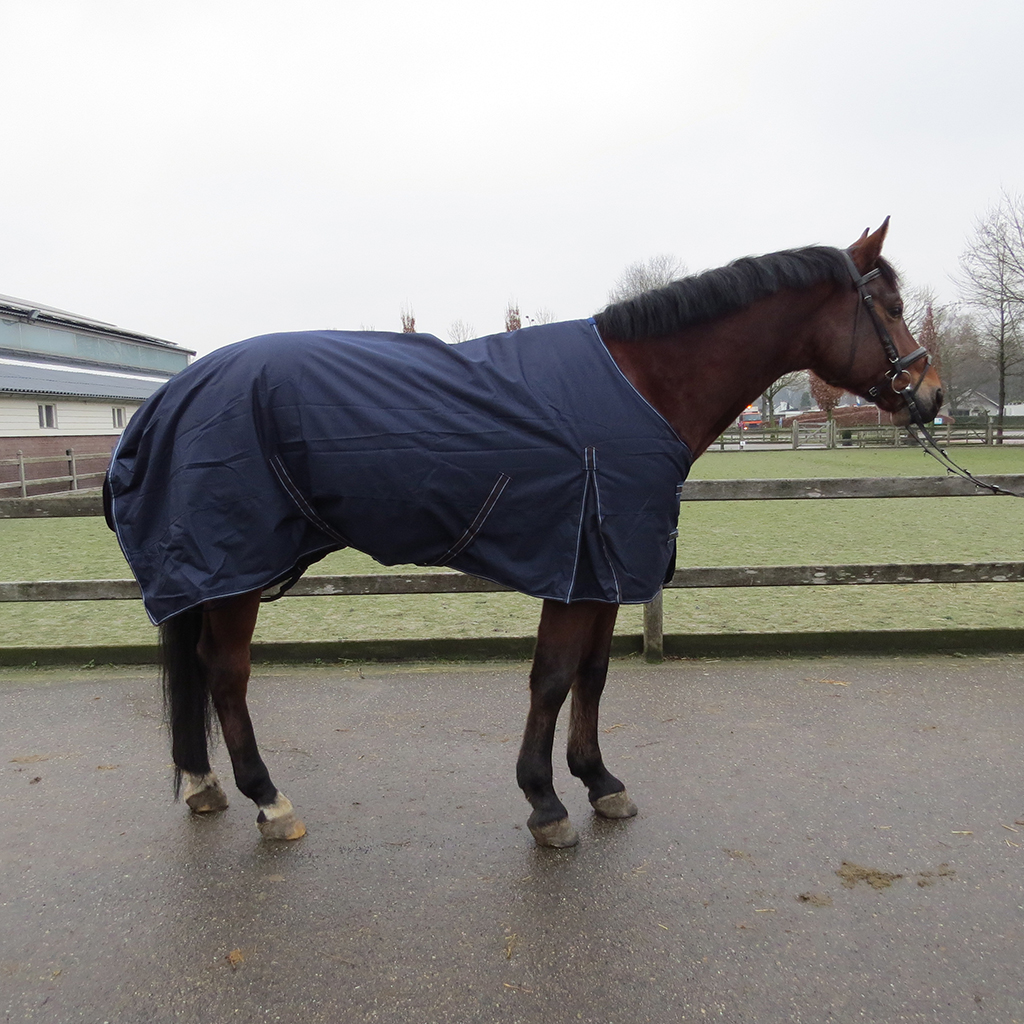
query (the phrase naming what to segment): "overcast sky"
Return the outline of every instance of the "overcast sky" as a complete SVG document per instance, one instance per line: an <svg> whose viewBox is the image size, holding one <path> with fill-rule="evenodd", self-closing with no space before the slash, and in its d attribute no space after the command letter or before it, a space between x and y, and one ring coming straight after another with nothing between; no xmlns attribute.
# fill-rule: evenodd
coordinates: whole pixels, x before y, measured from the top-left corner
<svg viewBox="0 0 1024 1024"><path fill-rule="evenodd" d="M398 330L403 306L413 309L419 329L447 338L451 322L461 318L481 334L501 330L507 301L566 320L597 311L626 263L665 252L695 271L744 255L812 243L845 245L892 214L887 252L914 285L931 285L947 301L957 294L950 279L975 220L1006 191L1024 191L1024 4L1019 0L586 0L359 0L177 0L0 0L2 151L0 158L0 291L166 338L201 352L256 333L321 328Z"/></svg>

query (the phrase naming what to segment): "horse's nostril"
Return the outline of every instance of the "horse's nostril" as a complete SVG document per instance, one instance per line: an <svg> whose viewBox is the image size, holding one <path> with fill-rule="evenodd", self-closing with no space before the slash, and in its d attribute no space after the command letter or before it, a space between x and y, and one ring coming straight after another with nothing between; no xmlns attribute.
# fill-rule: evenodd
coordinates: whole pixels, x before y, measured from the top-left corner
<svg viewBox="0 0 1024 1024"><path fill-rule="evenodd" d="M942 406L944 399L944 395L943 390L940 388L935 391L935 407L937 412Z"/></svg>

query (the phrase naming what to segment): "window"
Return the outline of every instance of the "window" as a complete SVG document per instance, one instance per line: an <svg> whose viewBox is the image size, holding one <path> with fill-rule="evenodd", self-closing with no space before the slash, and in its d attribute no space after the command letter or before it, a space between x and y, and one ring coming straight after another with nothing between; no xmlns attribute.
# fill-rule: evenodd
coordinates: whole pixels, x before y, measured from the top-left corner
<svg viewBox="0 0 1024 1024"><path fill-rule="evenodd" d="M125 411L124 407L112 407L112 424L115 429L123 429L125 421Z"/></svg>
<svg viewBox="0 0 1024 1024"><path fill-rule="evenodd" d="M38 410L39 424L40 428L56 428L57 424L56 411L55 405L49 404L38 404Z"/></svg>

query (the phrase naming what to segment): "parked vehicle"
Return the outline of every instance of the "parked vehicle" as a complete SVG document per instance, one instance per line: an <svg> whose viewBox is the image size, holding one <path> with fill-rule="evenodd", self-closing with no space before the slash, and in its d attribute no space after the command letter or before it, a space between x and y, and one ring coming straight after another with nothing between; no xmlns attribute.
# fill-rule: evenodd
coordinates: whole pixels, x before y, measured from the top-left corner
<svg viewBox="0 0 1024 1024"><path fill-rule="evenodd" d="M761 412L755 405L749 405L739 417L738 422L741 430L755 429L764 426Z"/></svg>

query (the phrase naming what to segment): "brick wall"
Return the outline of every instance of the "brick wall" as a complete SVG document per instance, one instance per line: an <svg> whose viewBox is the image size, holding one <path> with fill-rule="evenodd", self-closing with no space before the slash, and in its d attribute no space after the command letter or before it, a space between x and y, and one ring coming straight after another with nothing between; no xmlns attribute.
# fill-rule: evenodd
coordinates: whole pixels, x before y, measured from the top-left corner
<svg viewBox="0 0 1024 1024"><path fill-rule="evenodd" d="M75 449L76 469L80 477L87 473L102 473L109 464L110 454L118 439L119 434L82 436L54 435L30 437L0 437L0 460L15 459L20 449L25 458L48 457L53 461L25 465L28 495L34 495L71 490L71 483L41 484L32 485L30 481L66 475L70 472L67 449ZM0 483L19 481L18 466L0 462ZM92 476L80 481L80 488L98 487L102 481L102 476ZM5 487L0 490L0 498L19 497L20 489Z"/></svg>

